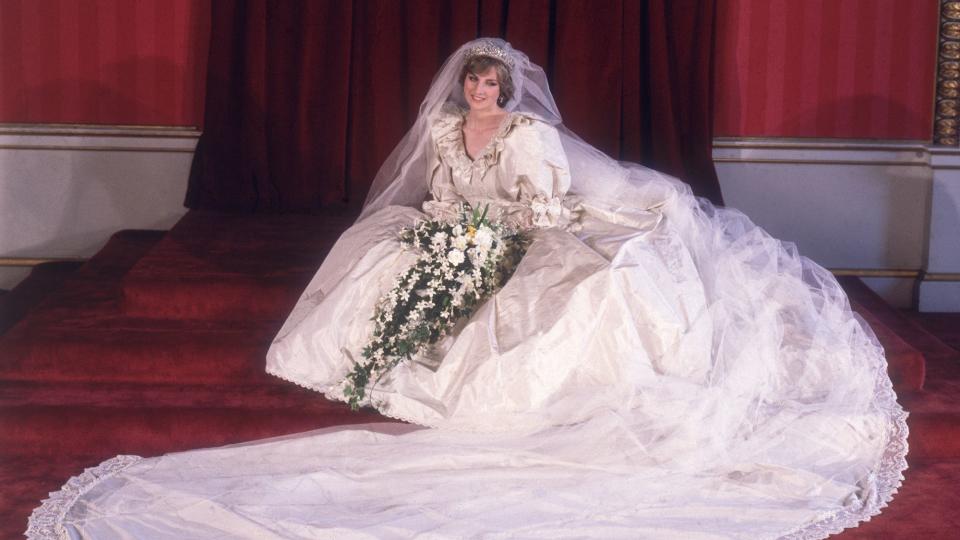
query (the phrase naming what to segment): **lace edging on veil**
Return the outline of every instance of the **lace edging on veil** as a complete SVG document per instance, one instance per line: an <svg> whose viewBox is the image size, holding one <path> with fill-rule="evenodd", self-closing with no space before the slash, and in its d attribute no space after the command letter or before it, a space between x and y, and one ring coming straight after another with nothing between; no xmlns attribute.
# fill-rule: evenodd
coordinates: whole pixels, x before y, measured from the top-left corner
<svg viewBox="0 0 960 540"><path fill-rule="evenodd" d="M31 540L68 540L69 536L63 526L63 522L66 514L81 496L100 483L142 460L140 456L130 455L120 455L103 462L97 466L85 469L82 474L72 477L57 492L51 492L49 498L43 500L41 506L35 509L28 520L28 527L25 533L26 537Z"/></svg>
<svg viewBox="0 0 960 540"><path fill-rule="evenodd" d="M907 439L908 429L906 422L908 414L899 404L890 379L886 375L886 362L883 362L884 370L878 374L876 385L876 402L879 409L886 414L889 422L888 439L874 473L870 475L866 493L861 492L864 499L862 506L851 509L845 508L819 516L816 521L802 526L782 536L780 540L820 540L849 528L853 528L879 514L890 502L901 486L904 479L903 473L908 467L906 456L909 448Z"/></svg>

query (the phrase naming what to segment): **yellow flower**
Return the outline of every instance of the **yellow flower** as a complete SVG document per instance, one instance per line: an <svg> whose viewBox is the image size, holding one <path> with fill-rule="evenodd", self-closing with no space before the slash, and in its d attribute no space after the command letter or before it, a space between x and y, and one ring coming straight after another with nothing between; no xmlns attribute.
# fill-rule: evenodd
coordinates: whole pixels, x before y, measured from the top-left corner
<svg viewBox="0 0 960 540"><path fill-rule="evenodd" d="M477 229L473 226L472 225L468 225L466 233L468 237L472 239L473 238L475 234Z"/></svg>

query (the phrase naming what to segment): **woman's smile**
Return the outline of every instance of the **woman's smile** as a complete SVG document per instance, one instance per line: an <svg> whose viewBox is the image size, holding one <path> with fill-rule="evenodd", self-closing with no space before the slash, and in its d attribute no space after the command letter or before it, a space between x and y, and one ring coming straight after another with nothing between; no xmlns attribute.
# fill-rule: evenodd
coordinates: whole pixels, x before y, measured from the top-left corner
<svg viewBox="0 0 960 540"><path fill-rule="evenodd" d="M496 71L492 66L482 73L468 73L463 82L464 86L464 95L471 109L477 112L491 112L498 107L497 100L500 95L500 87Z"/></svg>

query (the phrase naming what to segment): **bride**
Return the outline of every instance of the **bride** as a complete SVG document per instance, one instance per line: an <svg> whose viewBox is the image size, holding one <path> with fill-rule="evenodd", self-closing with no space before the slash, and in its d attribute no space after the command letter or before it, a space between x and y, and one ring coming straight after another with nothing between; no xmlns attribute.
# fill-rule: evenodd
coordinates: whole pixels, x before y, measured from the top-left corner
<svg viewBox="0 0 960 540"><path fill-rule="evenodd" d="M541 69L501 39L480 39L465 44L444 63L423 102L416 122L379 171L358 222L341 237L301 297L267 354L269 373L345 401L345 380L374 332L372 316L384 296L417 258L397 241L398 231L424 219L455 220L461 204L487 209L492 221L523 231L531 241L507 283L431 348L392 369L367 389L365 403L409 422L324 430L258 442L143 459L121 455L73 479L33 513L28 536L35 538L802 538L823 538L879 513L899 487L906 464L906 416L895 400L882 350L870 330L855 317L832 275L759 229L742 214L695 198L681 182L640 166L611 160L564 128Z"/></svg>

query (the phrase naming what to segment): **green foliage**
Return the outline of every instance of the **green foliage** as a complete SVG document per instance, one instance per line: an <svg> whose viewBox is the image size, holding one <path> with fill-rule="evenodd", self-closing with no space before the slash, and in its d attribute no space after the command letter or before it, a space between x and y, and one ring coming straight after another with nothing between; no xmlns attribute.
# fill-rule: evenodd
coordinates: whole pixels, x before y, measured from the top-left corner
<svg viewBox="0 0 960 540"><path fill-rule="evenodd" d="M468 317L488 298L507 281L520 261L529 243L525 235L505 229L487 220L488 208L475 209L463 204L458 222L453 223L436 220L421 221L400 231L399 236L402 246L419 254L414 264L396 279L394 287L379 300L373 318L372 338L361 354L363 360L356 363L344 382L344 393L353 409L359 408L366 398L368 388L404 360L413 358L447 335L459 319Z"/></svg>

